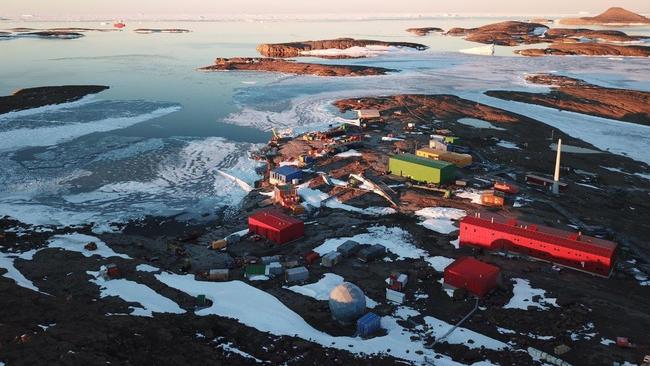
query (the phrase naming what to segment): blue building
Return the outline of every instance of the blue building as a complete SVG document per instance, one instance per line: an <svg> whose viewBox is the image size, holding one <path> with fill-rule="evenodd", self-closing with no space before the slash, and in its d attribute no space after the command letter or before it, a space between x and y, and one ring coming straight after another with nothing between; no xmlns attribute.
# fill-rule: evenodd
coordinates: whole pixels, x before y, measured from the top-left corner
<svg viewBox="0 0 650 366"><path fill-rule="evenodd" d="M381 329L381 318L375 313L370 312L365 315L357 320L357 332L360 337L365 338L369 337Z"/></svg>
<svg viewBox="0 0 650 366"><path fill-rule="evenodd" d="M294 166L286 165L288 166L283 166L271 171L269 180L271 184L291 184L295 178L299 180L302 178L302 171Z"/></svg>

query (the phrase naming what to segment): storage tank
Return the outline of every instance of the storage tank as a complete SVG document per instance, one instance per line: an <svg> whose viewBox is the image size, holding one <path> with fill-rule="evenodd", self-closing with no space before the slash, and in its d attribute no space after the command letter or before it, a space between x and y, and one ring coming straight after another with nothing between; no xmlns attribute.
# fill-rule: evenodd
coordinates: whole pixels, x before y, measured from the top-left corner
<svg viewBox="0 0 650 366"><path fill-rule="evenodd" d="M355 321L365 313L366 307L366 297L362 290L357 286L348 282L343 282L337 286L330 292L329 305L333 318L338 321L344 323L350 323Z"/></svg>

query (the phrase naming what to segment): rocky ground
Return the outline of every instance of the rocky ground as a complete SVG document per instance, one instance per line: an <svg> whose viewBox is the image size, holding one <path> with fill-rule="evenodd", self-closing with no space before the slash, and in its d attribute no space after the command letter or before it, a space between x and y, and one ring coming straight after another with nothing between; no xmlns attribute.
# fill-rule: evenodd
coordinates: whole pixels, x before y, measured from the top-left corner
<svg viewBox="0 0 650 366"><path fill-rule="evenodd" d="M596 30L581 28L550 28L544 24L532 22L510 21L506 21L473 28L453 28L444 34L451 36L460 36L469 41L486 44L492 44L504 46L513 46L550 43L546 48L540 48L516 50L515 53L525 56L560 55L611 56L631 56L646 57L650 55L650 47L633 44L642 42L646 37L631 35L621 31L611 30Z"/></svg>
<svg viewBox="0 0 650 366"><path fill-rule="evenodd" d="M40 107L47 105L65 103L78 100L85 96L98 93L109 88L108 86L90 85L68 85L64 86L51 86L21 89L8 96L0 96L0 114L8 112Z"/></svg>
<svg viewBox="0 0 650 366"><path fill-rule="evenodd" d="M508 91L486 91L487 95L503 99L535 104L559 109L617 120L643 124L650 124L650 92L611 88L590 84L585 81L559 75L548 74L528 75L525 79L530 83L549 86L553 89L548 93L535 93Z"/></svg>
<svg viewBox="0 0 650 366"><path fill-rule="evenodd" d="M386 317L399 309L384 300L385 279L393 270L411 274L405 306L416 311L398 322L414 334L413 342L423 342L436 351L466 364L487 359L502 365L536 364L523 350L530 346L549 352L562 343L571 349L559 357L574 365L611 365L614 360L638 363L650 350L648 339L650 286L640 286L638 270L649 269L650 204L647 200L650 182L634 173L649 171L645 164L599 150L589 144L555 131L553 136L568 145L596 151L596 155L572 153L564 154L563 178L571 187L559 200L522 182L524 172L550 173L555 153L548 148L551 134L548 126L532 119L450 95L397 95L384 97L341 100L334 104L341 109L378 108L383 121L367 130L362 143L354 147L361 155L319 157L311 171L322 171L345 182L350 173L361 173L394 187L398 203L395 214L382 216L326 207L307 210L305 236L289 245L275 246L248 238L220 253L205 248L209 242L245 228L247 215L267 205L266 187L251 192L238 210L209 223L182 223L169 218L150 217L127 225L118 233L93 234L89 228L33 228L9 219L1 219L0 251L4 254L40 249L31 259L16 258L13 265L42 292L19 287L10 278L0 277L3 310L0 314L0 360L8 365L57 364L67 365L132 364L168 365L210 363L229 365L255 363L254 357L274 364L391 365L399 362L390 356L363 356L321 346L299 338L275 336L246 326L234 319L212 315L196 316L194 298L157 280L154 273L136 269L144 263L172 273L195 273L224 265L230 258L241 260L275 254L301 261L303 255L330 238L354 236L376 226L397 227L409 233L415 246L432 256L452 258L470 254L502 268L505 285L480 303L480 310L462 326L508 344L515 350L499 351L443 342L435 345L429 333L416 333L429 315L453 324L462 318L475 304L460 291L450 296L439 283L443 274L421 259L387 255L388 260L364 263L349 257L332 269L310 264L309 284L333 272L362 287L368 297L380 303L373 311ZM461 176L514 181L523 188L516 208L511 203L499 214L566 229L581 222L585 230L601 226L610 229L605 234L621 244L620 262L611 278L606 279L521 258L487 254L451 245L458 233L440 233L426 229L414 212L424 207L450 207L464 210L470 215L485 209L462 197L443 198L440 194L400 186L402 180L385 174L387 155L395 151L409 151L428 143L428 135L436 128L449 129L472 149L480 168L461 170ZM111 262L119 266L123 278L145 285L179 305L185 314L154 313L152 317L127 315L138 305L114 296L100 298L100 290L90 273ZM274 296L316 329L338 336L353 335L354 327L332 323L327 304L284 289L281 277L259 282L244 280L242 268L236 265L230 279L242 280ZM53 236L73 232L94 235L116 252L131 258L88 256L72 251L46 247ZM391 206L384 198L369 192L341 186L328 186L315 173L309 187L337 197L344 203L359 208ZM557 307L533 298L529 310L503 308L513 297L515 279L527 279L532 287L545 290L545 299L556 299ZM273 164L294 160L300 153L326 148L325 142L296 138L281 143ZM500 129L475 128L457 121L468 117L490 122ZM626 350L607 343L619 336L626 336L639 345ZM501 147L499 141L514 141L518 149ZM391 141L381 139L389 134L396 137ZM602 167L616 167L620 173Z"/></svg>
<svg viewBox="0 0 650 366"><path fill-rule="evenodd" d="M241 71L254 71L277 72L305 75L328 76L362 76L383 75L389 72L394 72L398 71L379 67L364 66L356 65L332 65L313 63L296 62L292 60L279 59L275 58L217 58L214 65L207 66L199 69L203 71L228 71L232 70Z"/></svg>

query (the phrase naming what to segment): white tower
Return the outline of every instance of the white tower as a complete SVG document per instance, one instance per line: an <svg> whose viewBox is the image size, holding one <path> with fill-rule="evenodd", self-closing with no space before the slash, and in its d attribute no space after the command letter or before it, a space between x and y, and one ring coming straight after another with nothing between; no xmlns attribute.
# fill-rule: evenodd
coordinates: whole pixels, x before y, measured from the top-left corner
<svg viewBox="0 0 650 366"><path fill-rule="evenodd" d="M560 170L561 156L561 150L562 140L558 138L557 148L556 165L555 163L554 180L552 190L553 194L558 195L559 195Z"/></svg>

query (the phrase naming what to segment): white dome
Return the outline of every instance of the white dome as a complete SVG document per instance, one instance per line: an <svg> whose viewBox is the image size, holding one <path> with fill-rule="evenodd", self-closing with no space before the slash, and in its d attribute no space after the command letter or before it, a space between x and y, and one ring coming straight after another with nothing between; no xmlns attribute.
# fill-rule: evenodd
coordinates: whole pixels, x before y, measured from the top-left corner
<svg viewBox="0 0 650 366"><path fill-rule="evenodd" d="M330 291L329 305L333 319L343 322L351 322L355 321L365 313L366 307L366 297L362 290L354 284L347 282L343 282Z"/></svg>

